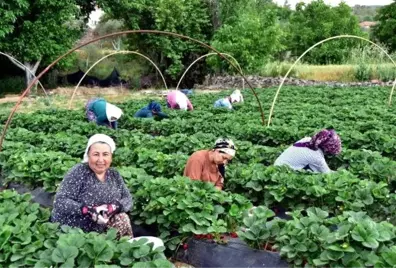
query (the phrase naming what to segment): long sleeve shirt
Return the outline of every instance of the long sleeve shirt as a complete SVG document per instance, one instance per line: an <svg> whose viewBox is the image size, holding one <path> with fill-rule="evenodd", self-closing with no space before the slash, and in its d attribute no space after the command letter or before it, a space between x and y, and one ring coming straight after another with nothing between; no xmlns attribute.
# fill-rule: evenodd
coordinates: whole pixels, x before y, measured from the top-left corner
<svg viewBox="0 0 396 268"><path fill-rule="evenodd" d="M228 98L222 98L218 100L217 100L214 104L215 109L217 107L225 107L231 110L232 108L233 110L233 108Z"/></svg>
<svg viewBox="0 0 396 268"><path fill-rule="evenodd" d="M97 98L99 99L94 99L88 103L88 104L86 108L86 115L89 121L95 121L98 125L102 125L110 127L114 129L117 129L117 121L109 122L106 112L106 101L102 98Z"/></svg>
<svg viewBox="0 0 396 268"><path fill-rule="evenodd" d="M200 150L192 154L188 160L184 170L184 176L188 177L193 180L201 180L199 181L209 182L222 189L224 183L224 179L221 174L219 170L217 165L209 160L209 155L210 151L206 150Z"/></svg>
<svg viewBox="0 0 396 268"><path fill-rule="evenodd" d="M193 105L185 94L177 90L173 90L169 92L167 96L167 103L169 108L174 109L189 110L193 110Z"/></svg>
<svg viewBox="0 0 396 268"><path fill-rule="evenodd" d="M276 166L286 165L295 170L310 169L315 172L324 173L330 173L331 171L326 162L323 151L321 149L315 150L317 151L304 147L299 147L291 146L285 150L276 160L274 164ZM299 143L310 141L311 138L307 137L297 142L301 142Z"/></svg>
<svg viewBox="0 0 396 268"><path fill-rule="evenodd" d="M134 117L139 118L149 118L153 117L153 113L152 112L148 107L145 107L141 109L134 114Z"/></svg>
<svg viewBox="0 0 396 268"><path fill-rule="evenodd" d="M88 232L92 231L101 232L105 231L106 226L97 224L92 221L89 215L82 215L81 207L86 206L97 206L105 204L111 204L118 200L122 206L121 212L127 212L131 210L133 204L132 197L121 176L117 171L111 168L107 170L105 177L105 181L101 182L96 176L87 163L75 165L68 173L63 180L59 190L56 194L51 219L54 222L58 222L63 225L81 228L83 230Z"/></svg>

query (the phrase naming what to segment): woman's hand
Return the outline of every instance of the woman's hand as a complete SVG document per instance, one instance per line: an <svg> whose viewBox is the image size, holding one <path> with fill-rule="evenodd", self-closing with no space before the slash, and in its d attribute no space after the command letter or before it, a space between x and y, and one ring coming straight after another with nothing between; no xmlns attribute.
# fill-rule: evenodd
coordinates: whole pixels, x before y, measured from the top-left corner
<svg viewBox="0 0 396 268"><path fill-rule="evenodd" d="M95 207L90 206L86 206L82 207L82 214L85 215L89 215L94 222L103 225L107 224L109 218L107 214L108 208L107 210L107 205L103 205Z"/></svg>
<svg viewBox="0 0 396 268"><path fill-rule="evenodd" d="M122 205L117 201L116 201L111 204L105 204L101 206L99 206L105 208L106 212L105 212L108 217L109 218L116 214L120 213L122 209Z"/></svg>

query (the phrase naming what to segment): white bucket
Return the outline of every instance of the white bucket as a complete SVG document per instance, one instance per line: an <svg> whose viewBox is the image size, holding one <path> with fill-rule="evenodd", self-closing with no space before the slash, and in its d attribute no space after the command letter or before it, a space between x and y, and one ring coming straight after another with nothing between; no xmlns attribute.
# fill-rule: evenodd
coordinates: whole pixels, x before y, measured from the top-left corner
<svg viewBox="0 0 396 268"><path fill-rule="evenodd" d="M153 250L154 250L159 247L164 246L164 244L163 240L157 237L149 236L141 236L129 240L128 242L133 243L131 242L138 241L143 238L146 238L148 241L144 244L153 243Z"/></svg>

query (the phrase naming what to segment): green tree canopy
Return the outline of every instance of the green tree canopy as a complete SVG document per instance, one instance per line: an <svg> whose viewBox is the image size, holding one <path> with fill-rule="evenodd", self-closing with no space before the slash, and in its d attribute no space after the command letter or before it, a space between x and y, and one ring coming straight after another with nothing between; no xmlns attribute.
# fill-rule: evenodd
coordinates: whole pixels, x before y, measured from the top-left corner
<svg viewBox="0 0 396 268"><path fill-rule="evenodd" d="M284 33L281 28L279 21L279 16L278 7L270 1L250 1L244 4L237 13L228 19L216 32L212 41L213 46L222 52L228 53L235 57L243 68L245 70L249 72L254 72L260 69L265 63L274 58L277 53L283 50L282 39ZM212 65L218 66L228 66L229 64L217 58L208 59Z"/></svg>
<svg viewBox="0 0 396 268"><path fill-rule="evenodd" d="M396 51L396 0L392 4L385 6L379 10L377 15L376 15L375 19L378 23L373 29L373 36L375 39L388 46L391 51Z"/></svg>
<svg viewBox="0 0 396 268"><path fill-rule="evenodd" d="M91 0L6 0L0 3L0 15L2 19L0 21L0 51L10 54L22 62L34 73L35 73L40 63L47 63L71 48L72 48L76 40L80 37L83 25L82 21L87 18L88 14L84 14L82 11L89 12L94 7L90 7ZM27 83L32 78L27 71ZM84 4L81 8L76 4Z"/></svg>
<svg viewBox="0 0 396 268"><path fill-rule="evenodd" d="M112 18L123 20L125 28L130 29L159 30L173 32L189 36L204 42L209 42L213 32L211 21L208 1L196 0L136 0L132 1L124 0L119 0L116 5L113 0L98 0L99 4ZM191 42L171 37L161 35L143 34L138 34L134 35L129 35L127 43L129 49L136 50L147 55L160 65L160 68L165 71L171 78L176 79L180 74L186 64L192 61L190 55L196 53L200 54L207 50Z"/></svg>
<svg viewBox="0 0 396 268"><path fill-rule="evenodd" d="M299 56L307 49L316 43L327 38L343 34L347 34L361 36L367 35L360 29L357 17L352 14L352 9L342 1L336 8L325 4L323 0L317 0L308 4L302 3L297 4L295 12L291 15L290 22L289 38L288 46L294 56ZM333 40L323 44L310 52L305 58L306 61L318 64L335 63L339 63L346 58L351 48L362 44L362 42L351 39L342 39L338 40Z"/></svg>

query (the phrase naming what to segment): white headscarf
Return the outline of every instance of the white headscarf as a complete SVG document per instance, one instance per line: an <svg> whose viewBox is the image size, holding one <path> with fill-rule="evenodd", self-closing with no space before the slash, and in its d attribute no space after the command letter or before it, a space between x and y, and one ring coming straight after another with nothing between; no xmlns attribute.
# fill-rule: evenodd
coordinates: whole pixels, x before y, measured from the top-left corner
<svg viewBox="0 0 396 268"><path fill-rule="evenodd" d="M231 97L231 102L243 102L243 98L241 93L240 90L236 89L238 90L236 90L231 94L230 99Z"/></svg>
<svg viewBox="0 0 396 268"><path fill-rule="evenodd" d="M114 117L115 117L117 121L123 114L122 110L118 107L114 105L107 102L106 103L106 115L109 122L112 122L111 118ZM113 121L115 121L114 119Z"/></svg>
<svg viewBox="0 0 396 268"><path fill-rule="evenodd" d="M88 161L88 152L90 147L95 143L102 142L107 144L110 146L111 152L112 153L115 151L116 147L114 140L110 137L104 134L96 134L92 136L89 138L87 145L83 159L82 163L87 163Z"/></svg>

